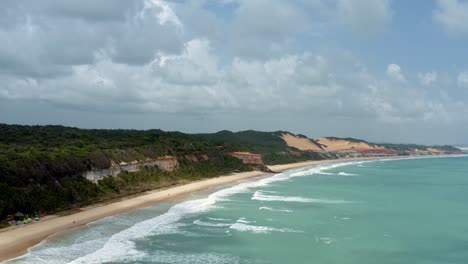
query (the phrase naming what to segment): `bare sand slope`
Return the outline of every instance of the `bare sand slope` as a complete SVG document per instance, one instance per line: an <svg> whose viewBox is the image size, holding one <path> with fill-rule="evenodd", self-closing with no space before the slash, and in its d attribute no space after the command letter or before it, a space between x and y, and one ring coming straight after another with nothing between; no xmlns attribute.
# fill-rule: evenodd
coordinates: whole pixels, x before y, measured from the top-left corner
<svg viewBox="0 0 468 264"><path fill-rule="evenodd" d="M333 152L337 151L356 150L374 150L385 149L385 147L376 145L371 145L365 142L357 142L341 139L321 138L316 139L316 141L327 151Z"/></svg>
<svg viewBox="0 0 468 264"><path fill-rule="evenodd" d="M292 135L287 133L284 133L281 137L287 144L288 146L296 148L303 151L308 151L323 152L323 149L314 142L313 142L309 139L297 136Z"/></svg>

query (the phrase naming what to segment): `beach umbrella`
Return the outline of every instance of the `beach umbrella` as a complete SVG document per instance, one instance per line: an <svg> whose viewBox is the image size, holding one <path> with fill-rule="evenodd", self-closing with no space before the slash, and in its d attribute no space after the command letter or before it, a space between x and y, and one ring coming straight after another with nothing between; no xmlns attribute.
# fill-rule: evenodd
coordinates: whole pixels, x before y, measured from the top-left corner
<svg viewBox="0 0 468 264"><path fill-rule="evenodd" d="M23 213L19 212L15 213L17 214L14 214L14 220L20 220L24 219L25 215Z"/></svg>
<svg viewBox="0 0 468 264"><path fill-rule="evenodd" d="M18 217L24 217L24 214L20 212L18 212L13 216Z"/></svg>

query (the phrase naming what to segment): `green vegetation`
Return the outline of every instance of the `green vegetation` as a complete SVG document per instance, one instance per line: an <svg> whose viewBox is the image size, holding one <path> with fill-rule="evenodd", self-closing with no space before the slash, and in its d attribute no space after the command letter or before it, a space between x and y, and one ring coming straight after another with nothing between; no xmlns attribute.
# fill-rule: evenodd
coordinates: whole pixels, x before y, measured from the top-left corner
<svg viewBox="0 0 468 264"><path fill-rule="evenodd" d="M262 132L250 130L246 131L236 132L236 133L229 131L224 130L216 133L210 134L197 134L201 138L219 144L228 143L245 146L247 150L263 152L267 153L270 152L274 152L285 151L288 147L284 141L280 137L283 132Z"/></svg>
<svg viewBox="0 0 468 264"><path fill-rule="evenodd" d="M156 166L146 167L137 172L124 172L115 177L107 177L95 184L89 181L80 175L66 176L59 179L52 179L44 184L39 185L33 184L25 187L17 186L12 186L4 183L0 183L0 214L4 217L17 211L28 212L49 212L83 206L95 202L171 185L190 180L212 177L238 170L248 171L250 167L242 163L240 160L230 156L219 155L217 156L210 156L208 160L196 162L186 159L181 159L179 163L179 169L173 172L163 171Z"/></svg>
<svg viewBox="0 0 468 264"><path fill-rule="evenodd" d="M214 144L220 144L224 143L242 146L243 150L261 154L263 159L266 164L280 164L305 161L308 160L319 160L324 158L320 155L312 152L303 152L292 147L289 147L281 137L283 133L290 133L285 131L269 132L263 132L250 130L233 133L233 132L224 130L213 134L197 134L201 139L210 141ZM304 135L300 135L301 137L305 137Z"/></svg>
<svg viewBox="0 0 468 264"><path fill-rule="evenodd" d="M229 156L229 152L246 151L261 154L266 162L272 164L293 162L320 158L317 154L296 152L277 136L282 132L273 133L250 131L235 133L224 131L213 134L192 135L176 132L166 132L159 130L90 130L59 126L28 126L0 124L0 219L19 210L25 213L42 212L51 212L78 207L91 203L173 184L183 181L215 176L224 174L237 170L251 170L250 166L243 164L239 159ZM81 175L88 170L108 169L112 163L142 161L148 158L154 158L174 155L178 160L180 165L178 170L171 172L162 171L156 167L148 167L133 173L124 172L115 177L108 177L96 184L89 181ZM207 155L208 160L192 161L186 157Z"/></svg>

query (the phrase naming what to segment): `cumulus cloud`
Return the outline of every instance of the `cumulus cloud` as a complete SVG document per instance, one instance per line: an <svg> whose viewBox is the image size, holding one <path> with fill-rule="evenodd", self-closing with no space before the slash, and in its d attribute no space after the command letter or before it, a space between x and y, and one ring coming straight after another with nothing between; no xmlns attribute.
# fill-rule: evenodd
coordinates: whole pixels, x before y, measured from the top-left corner
<svg viewBox="0 0 468 264"><path fill-rule="evenodd" d="M460 72L457 78L457 82L460 87L464 87L468 88L468 72L462 72L461 74Z"/></svg>
<svg viewBox="0 0 468 264"><path fill-rule="evenodd" d="M443 27L448 33L456 35L463 35L468 34L468 2L463 0L437 0L437 8L434 12L433 19Z"/></svg>
<svg viewBox="0 0 468 264"><path fill-rule="evenodd" d="M389 77L393 79L401 82L405 82L406 81L404 76L401 70L401 67L397 64L389 64L387 68L386 72Z"/></svg>
<svg viewBox="0 0 468 264"><path fill-rule="evenodd" d="M392 15L392 11L389 0L363 0L359 1L347 0L338 0L337 2L338 18L351 29L353 33L359 36L367 36L382 32L387 24L390 22Z"/></svg>
<svg viewBox="0 0 468 264"><path fill-rule="evenodd" d="M9 74L14 74L20 77L41 77L49 78L71 73L74 65L94 64L97 54L105 53L115 61L120 63L137 64L145 64L152 60L158 52L171 53L179 53L183 47L183 43L180 31L181 26L168 11L169 5L160 1L146 1L103 1L96 5L89 1L70 1L65 4L60 1L48 1L41 3L34 1L14 1L3 3L3 12L7 14L15 14L16 18L12 20L0 20L0 73Z"/></svg>
<svg viewBox="0 0 468 264"><path fill-rule="evenodd" d="M283 45L291 41L307 27L310 23L304 11L294 2L278 0L245 0L239 2L239 7L234 11L233 18L228 27L232 35L230 39L236 56L251 57L251 58L266 57L273 55L284 53ZM255 50L251 47L263 47ZM268 11L264 10L268 6Z"/></svg>
<svg viewBox="0 0 468 264"><path fill-rule="evenodd" d="M464 117L451 113L465 111L466 105L450 93L442 98L432 96L422 86L433 84L439 78L435 72L419 74L420 85L412 85L409 72L403 73L399 65L389 64L387 70L388 79L367 69L361 61L349 52L320 52L293 44L314 20L306 13L307 8L329 8L319 1L290 1L236 0L228 1L230 14L222 16L212 11L203 0L193 1L187 4L153 0L123 1L102 1L93 8L92 1L63 3L58 1L47 1L40 4L32 1L8 1L8 8L0 10L0 54L0 99L15 101L39 101L62 107L91 111L131 113L269 113L273 111L303 113L310 115L355 118L369 118L388 123L400 122L449 120ZM356 33L375 33L388 23L392 16L389 1L350 1L338 0L336 7ZM459 77L459 85L467 83L465 77Z"/></svg>
<svg viewBox="0 0 468 264"><path fill-rule="evenodd" d="M428 86L438 81L438 76L437 72L433 71L431 72L424 73L420 73L419 72L418 77L420 81L421 85L426 86Z"/></svg>

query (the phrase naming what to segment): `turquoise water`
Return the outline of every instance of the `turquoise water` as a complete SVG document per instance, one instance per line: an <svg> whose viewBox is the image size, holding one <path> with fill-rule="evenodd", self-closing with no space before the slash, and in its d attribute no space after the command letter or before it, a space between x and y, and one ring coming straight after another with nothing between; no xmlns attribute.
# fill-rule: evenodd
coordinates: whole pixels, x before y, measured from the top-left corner
<svg viewBox="0 0 468 264"><path fill-rule="evenodd" d="M177 204L167 203L128 214L107 218L91 224L87 227L44 242L32 249L31 253L8 263L227 263L459 263L468 264L468 157L455 158L436 158L348 163L305 168L196 194L188 200Z"/></svg>

